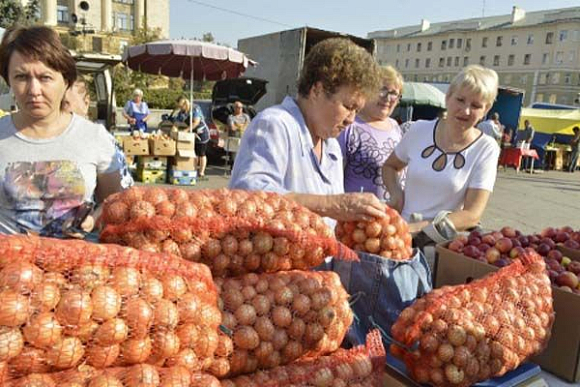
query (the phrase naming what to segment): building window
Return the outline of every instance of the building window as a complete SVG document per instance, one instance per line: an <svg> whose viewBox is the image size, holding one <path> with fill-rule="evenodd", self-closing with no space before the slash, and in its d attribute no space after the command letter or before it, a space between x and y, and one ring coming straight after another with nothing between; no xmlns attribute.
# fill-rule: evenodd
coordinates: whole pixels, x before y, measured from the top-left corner
<svg viewBox="0 0 580 387"><path fill-rule="evenodd" d="M411 43L408 43L407 46L407 52L410 52L411 50Z"/></svg>
<svg viewBox="0 0 580 387"><path fill-rule="evenodd" d="M539 84L543 85L548 83L550 78L550 74L548 73L544 73L546 74L540 74L539 79Z"/></svg>
<svg viewBox="0 0 580 387"><path fill-rule="evenodd" d="M465 49L468 53L471 49L471 38L470 38L466 39L466 41Z"/></svg>
<svg viewBox="0 0 580 387"><path fill-rule="evenodd" d="M542 58L542 64L545 65L549 63L549 53L543 53Z"/></svg>
<svg viewBox="0 0 580 387"><path fill-rule="evenodd" d="M132 31L134 26L134 19L133 15L129 15L124 13L118 12L115 15L114 21L115 21L114 27L115 27L120 30L125 31Z"/></svg>
<svg viewBox="0 0 580 387"><path fill-rule="evenodd" d="M441 50L446 50L447 41L445 40L444 39L441 43Z"/></svg>
<svg viewBox="0 0 580 387"><path fill-rule="evenodd" d="M463 59L463 64L464 68L466 66L468 66L469 62L469 57L465 56Z"/></svg>
<svg viewBox="0 0 580 387"><path fill-rule="evenodd" d="M480 56L479 63L481 66L485 66L485 62L486 58L483 54L483 56Z"/></svg>
<svg viewBox="0 0 580 387"><path fill-rule="evenodd" d="M531 61L531 54L525 54L524 59L524 60L523 64L525 65L529 65Z"/></svg>
<svg viewBox="0 0 580 387"><path fill-rule="evenodd" d="M69 22L69 9L67 5L57 5L57 22L60 24L68 24Z"/></svg>
<svg viewBox="0 0 580 387"><path fill-rule="evenodd" d="M555 73L553 77L552 78L551 83L556 85L560 83L560 73Z"/></svg>
<svg viewBox="0 0 580 387"><path fill-rule="evenodd" d="M415 59L415 68L419 68L420 66L420 59Z"/></svg>
<svg viewBox="0 0 580 387"><path fill-rule="evenodd" d="M430 58L426 58L425 61L425 66L426 68L430 68L431 59Z"/></svg>
<svg viewBox="0 0 580 387"><path fill-rule="evenodd" d="M400 44L397 44L396 52L399 53L400 51Z"/></svg>
<svg viewBox="0 0 580 387"><path fill-rule="evenodd" d="M545 44L551 44L553 43L553 39L554 33L552 32L548 32L546 35Z"/></svg>
<svg viewBox="0 0 580 387"><path fill-rule="evenodd" d="M559 33L559 41L561 42L567 40L568 36L568 30L561 30Z"/></svg>
<svg viewBox="0 0 580 387"><path fill-rule="evenodd" d="M513 46L517 45L518 39L518 37L519 36L515 35L511 37L511 45Z"/></svg>
<svg viewBox="0 0 580 387"><path fill-rule="evenodd" d="M444 68L445 60L445 59L441 57L440 59L439 57L439 62L438 67L442 68L443 66Z"/></svg>
<svg viewBox="0 0 580 387"><path fill-rule="evenodd" d="M569 85L571 84L571 75L570 73L566 73L564 79L564 84Z"/></svg>
<svg viewBox="0 0 580 387"><path fill-rule="evenodd" d="M551 94L549 99L549 103L551 104L555 104L557 100L557 98L556 94Z"/></svg>
<svg viewBox="0 0 580 387"><path fill-rule="evenodd" d="M449 49L453 49L454 47L455 39L450 39L449 42Z"/></svg>
<svg viewBox="0 0 580 387"><path fill-rule="evenodd" d="M417 43L417 52L421 52L422 47L422 43L418 42L420 43Z"/></svg>
<svg viewBox="0 0 580 387"><path fill-rule="evenodd" d="M515 56L514 54L510 54L508 57L508 66L513 66L515 61Z"/></svg>
<svg viewBox="0 0 580 387"><path fill-rule="evenodd" d="M405 59L405 68L408 68L409 66L409 59Z"/></svg>
<svg viewBox="0 0 580 387"><path fill-rule="evenodd" d="M555 64L557 64L559 65L563 63L563 54L565 54L561 51L560 51L556 53L555 60Z"/></svg>
<svg viewBox="0 0 580 387"><path fill-rule="evenodd" d="M544 98L544 95L542 93L538 93L536 96L536 102L543 102Z"/></svg>
<svg viewBox="0 0 580 387"><path fill-rule="evenodd" d="M488 37L483 37L482 40L482 47L485 48L487 47L488 43Z"/></svg>
<svg viewBox="0 0 580 387"><path fill-rule="evenodd" d="M498 36L496 39L496 47L501 47L502 45L503 40L503 36Z"/></svg>
<svg viewBox="0 0 580 387"><path fill-rule="evenodd" d="M510 74L506 74L504 77L504 83L508 85L511 84L512 80L512 75Z"/></svg>
<svg viewBox="0 0 580 387"><path fill-rule="evenodd" d="M454 66L457 67L459 66L459 62L460 58L459 56L456 56L454 62Z"/></svg>
<svg viewBox="0 0 580 387"><path fill-rule="evenodd" d="M427 44L427 51L432 51L432 43L430 40Z"/></svg>
<svg viewBox="0 0 580 387"><path fill-rule="evenodd" d="M500 64L500 56L498 55L494 55L493 64L495 66L499 66Z"/></svg>
<svg viewBox="0 0 580 387"><path fill-rule="evenodd" d="M452 59L454 58L450 57L447 57L447 59L446 63L447 67L450 67L452 64Z"/></svg>
<svg viewBox="0 0 580 387"><path fill-rule="evenodd" d="M534 42L534 36L533 34L529 34L527 37L527 43L528 45L532 45Z"/></svg>
<svg viewBox="0 0 580 387"><path fill-rule="evenodd" d="M134 0L113 0L118 3L129 4L134 4Z"/></svg>

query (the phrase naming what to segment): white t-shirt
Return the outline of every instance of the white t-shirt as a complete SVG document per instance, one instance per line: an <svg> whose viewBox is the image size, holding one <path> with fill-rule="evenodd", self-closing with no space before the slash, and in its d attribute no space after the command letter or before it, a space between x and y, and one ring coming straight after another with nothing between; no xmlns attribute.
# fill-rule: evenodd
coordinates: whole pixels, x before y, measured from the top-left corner
<svg viewBox="0 0 580 387"><path fill-rule="evenodd" d="M424 219L432 219L441 211L455 211L463 208L466 192L468 188L492 191L496 177L497 165L500 149L496 142L489 136L482 135L464 150L460 152L465 158L464 167L457 169L454 164L455 153L447 153L447 163L444 169L440 171L434 170L432 164L442 153L438 148L429 156L425 158L421 155L425 149L434 144L435 133L437 120L431 121L420 121L414 123L398 145L394 151L397 157L407 165L407 172L405 190L405 201L402 215L407 221L413 213L421 213Z"/></svg>

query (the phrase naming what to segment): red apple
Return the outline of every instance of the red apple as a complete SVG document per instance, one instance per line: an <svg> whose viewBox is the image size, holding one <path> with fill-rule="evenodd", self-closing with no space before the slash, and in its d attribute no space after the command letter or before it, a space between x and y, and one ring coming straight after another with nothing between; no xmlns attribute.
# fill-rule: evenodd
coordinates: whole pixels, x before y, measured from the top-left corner
<svg viewBox="0 0 580 387"><path fill-rule="evenodd" d="M560 227L559 231L568 233L570 234L574 232L573 228L569 226L565 226L561 228Z"/></svg>
<svg viewBox="0 0 580 387"><path fill-rule="evenodd" d="M555 237L554 240L557 243L562 243L570 239L570 234L566 232L560 231L558 232L557 232Z"/></svg>
<svg viewBox="0 0 580 387"><path fill-rule="evenodd" d="M580 242L580 231L578 232L573 232L571 235L571 239L577 242Z"/></svg>
<svg viewBox="0 0 580 387"><path fill-rule="evenodd" d="M552 283L555 283L557 278L559 274L560 273L554 270L549 269L548 271L548 275Z"/></svg>
<svg viewBox="0 0 580 387"><path fill-rule="evenodd" d="M505 258L502 258L498 260L493 264L496 266L501 268L502 267L508 266L511 262L509 259Z"/></svg>
<svg viewBox="0 0 580 387"><path fill-rule="evenodd" d="M499 250L495 247L491 247L493 248L489 248L485 253L485 256L488 263L492 264L494 263L501 258L501 254Z"/></svg>
<svg viewBox="0 0 580 387"><path fill-rule="evenodd" d="M521 247L514 247L510 250L509 257L513 259L523 256L525 253L525 249Z"/></svg>
<svg viewBox="0 0 580 387"><path fill-rule="evenodd" d="M481 243L481 239L478 237L474 236L470 236L468 239L468 244L471 245L476 246L480 244Z"/></svg>
<svg viewBox="0 0 580 387"><path fill-rule="evenodd" d="M569 239L564 242L564 246L568 248L576 250L580 249L580 243L575 240L571 239Z"/></svg>
<svg viewBox="0 0 580 387"><path fill-rule="evenodd" d="M503 238L498 239L495 245L496 248L502 253L507 253L512 249L513 245L510 239L508 238L503 237Z"/></svg>
<svg viewBox="0 0 580 387"><path fill-rule="evenodd" d="M550 227L547 228L541 231L540 235L543 237L552 238L556 235L556 231L554 228Z"/></svg>
<svg viewBox="0 0 580 387"><path fill-rule="evenodd" d="M453 251L457 252L461 252L462 251L464 246L463 243L458 240L454 240L449 243L448 248Z"/></svg>
<svg viewBox="0 0 580 387"><path fill-rule="evenodd" d="M466 245L468 243L468 239L466 235L461 234L461 235L456 236L454 240L456 240L460 242L464 245Z"/></svg>
<svg viewBox="0 0 580 387"><path fill-rule="evenodd" d="M577 287L579 283L579 280L576 274L573 273L568 271L563 271L565 272L560 273L556 279L556 283L560 286L567 286L573 289Z"/></svg>
<svg viewBox="0 0 580 387"><path fill-rule="evenodd" d="M515 238L516 236L516 231L514 228L505 226L507 227L503 227L500 231L502 234L504 236L508 238Z"/></svg>
<svg viewBox="0 0 580 387"><path fill-rule="evenodd" d="M558 261L551 259L546 259L546 264L547 268L548 268L555 271L559 273L564 271L564 269Z"/></svg>
<svg viewBox="0 0 580 387"><path fill-rule="evenodd" d="M482 254L476 246L470 245L468 245L464 247L462 253L467 256L474 258L478 258L477 257L482 255Z"/></svg>
<svg viewBox="0 0 580 387"><path fill-rule="evenodd" d="M481 239L483 243L485 243L491 246L495 245L496 241L496 238L490 233L491 234L487 234L483 235Z"/></svg>
<svg viewBox="0 0 580 387"><path fill-rule="evenodd" d="M572 272L577 275L580 274L580 261L573 261L568 265L567 270Z"/></svg>
<svg viewBox="0 0 580 387"><path fill-rule="evenodd" d="M538 246L537 250L538 254L542 255L543 256L547 256L547 255L551 250L551 249L549 245L544 243L542 243Z"/></svg>
<svg viewBox="0 0 580 387"><path fill-rule="evenodd" d="M520 242L517 238L511 238L512 243L513 247L522 247L521 243Z"/></svg>
<svg viewBox="0 0 580 387"><path fill-rule="evenodd" d="M530 243L528 237L521 235L518 238L519 241L522 247L528 247Z"/></svg>
<svg viewBox="0 0 580 387"><path fill-rule="evenodd" d="M480 243L477 247L481 252L485 253L491 246L489 244L485 243Z"/></svg>
<svg viewBox="0 0 580 387"><path fill-rule="evenodd" d="M531 235L527 237L529 238L528 239L530 244L534 243L535 244L539 244L541 238L536 235Z"/></svg>
<svg viewBox="0 0 580 387"><path fill-rule="evenodd" d="M483 234L479 231L472 231L469 235L469 237L476 237L481 239L482 235Z"/></svg>
<svg viewBox="0 0 580 387"><path fill-rule="evenodd" d="M498 231L494 231L493 233L492 231L492 234L496 240L496 241L501 238L504 237L502 233Z"/></svg>
<svg viewBox="0 0 580 387"><path fill-rule="evenodd" d="M562 260L563 254L558 250L551 250L547 253L546 257L549 258L554 259L560 262Z"/></svg>
<svg viewBox="0 0 580 387"><path fill-rule="evenodd" d="M540 244L544 243L550 246L551 249L554 249L556 246L556 244L552 239L548 238L543 238L540 240Z"/></svg>

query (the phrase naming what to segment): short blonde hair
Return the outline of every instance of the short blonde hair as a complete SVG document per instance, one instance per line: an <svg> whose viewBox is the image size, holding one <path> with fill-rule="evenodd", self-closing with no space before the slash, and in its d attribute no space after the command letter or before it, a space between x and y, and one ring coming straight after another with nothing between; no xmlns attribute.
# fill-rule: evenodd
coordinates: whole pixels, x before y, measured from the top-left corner
<svg viewBox="0 0 580 387"><path fill-rule="evenodd" d="M494 70L478 65L469 65L454 77L447 92L447 96L451 95L456 91L460 89L465 88L470 91L479 94L484 100L487 106L490 107L493 103L498 93L499 79L497 74Z"/></svg>
<svg viewBox="0 0 580 387"><path fill-rule="evenodd" d="M186 112L190 112L191 110L191 106L190 102L188 98L184 96L182 96L178 98L178 101L177 101L180 108L181 108L182 103L185 107L185 110Z"/></svg>
<svg viewBox="0 0 580 387"><path fill-rule="evenodd" d="M381 77L384 82L390 83L394 85L401 90L403 89L404 80L402 75L398 71L397 69L390 65L385 66L381 67Z"/></svg>
<svg viewBox="0 0 580 387"><path fill-rule="evenodd" d="M143 97L143 91L141 89L137 88L133 91L133 96L139 96Z"/></svg>

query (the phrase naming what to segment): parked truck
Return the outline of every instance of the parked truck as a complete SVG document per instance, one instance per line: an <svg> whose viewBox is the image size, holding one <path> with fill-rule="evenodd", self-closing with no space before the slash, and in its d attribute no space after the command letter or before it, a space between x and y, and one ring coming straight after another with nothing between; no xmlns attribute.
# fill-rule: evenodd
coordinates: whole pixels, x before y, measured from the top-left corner
<svg viewBox="0 0 580 387"><path fill-rule="evenodd" d="M253 60L257 61L258 65L247 69L244 76L260 78L268 81L268 92L259 102L256 107L258 111L281 102L286 95L297 95L297 82L305 57L316 43L329 38L338 37L344 37L350 39L374 55L375 51L375 40L361 38L355 36L308 27L304 27L290 30L238 40L238 49L246 54Z"/></svg>

